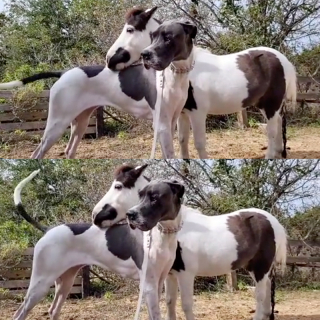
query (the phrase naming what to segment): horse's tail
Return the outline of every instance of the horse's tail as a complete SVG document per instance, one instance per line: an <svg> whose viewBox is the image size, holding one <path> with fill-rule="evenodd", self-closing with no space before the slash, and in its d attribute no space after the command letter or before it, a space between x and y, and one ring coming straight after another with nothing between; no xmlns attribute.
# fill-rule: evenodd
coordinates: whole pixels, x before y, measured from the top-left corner
<svg viewBox="0 0 320 320"><path fill-rule="evenodd" d="M34 219L28 214L27 213L21 201L21 192L25 185L33 179L40 171L41 170L37 170L32 172L29 176L20 182L16 187L14 191L14 201L16 208L17 212L28 222L34 226L34 227L43 232L46 232L48 228L47 227L42 225Z"/></svg>
<svg viewBox="0 0 320 320"><path fill-rule="evenodd" d="M10 90L8 89L13 89L19 87L21 87L29 83L31 83L38 80L52 78L60 78L63 73L62 71L53 71L51 72L42 72L22 79L4 83L0 83L0 90L3 89Z"/></svg>
<svg viewBox="0 0 320 320"><path fill-rule="evenodd" d="M285 70L287 74L285 75L286 77L286 100L291 102L292 106L292 108L294 108L296 103L297 97L297 75L295 67L289 62L288 68Z"/></svg>
<svg viewBox="0 0 320 320"><path fill-rule="evenodd" d="M276 231L277 235L275 240L276 244L275 263L279 265L282 273L284 273L286 267L287 251L287 235L285 229L278 221L279 225Z"/></svg>

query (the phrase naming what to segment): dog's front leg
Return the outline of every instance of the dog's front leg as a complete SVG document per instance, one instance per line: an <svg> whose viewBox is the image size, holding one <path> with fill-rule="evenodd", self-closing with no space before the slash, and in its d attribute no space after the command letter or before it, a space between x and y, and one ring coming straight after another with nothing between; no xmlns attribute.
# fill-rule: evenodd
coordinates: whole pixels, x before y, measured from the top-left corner
<svg viewBox="0 0 320 320"><path fill-rule="evenodd" d="M161 320L161 316L159 303L160 303L159 299L158 290L158 285L154 282L146 284L145 297L145 298L147 305L149 316L149 320Z"/></svg>
<svg viewBox="0 0 320 320"><path fill-rule="evenodd" d="M172 120L167 114L161 114L160 122L159 125L158 136L164 160L165 159L174 159L175 157L173 142L172 130L171 126Z"/></svg>

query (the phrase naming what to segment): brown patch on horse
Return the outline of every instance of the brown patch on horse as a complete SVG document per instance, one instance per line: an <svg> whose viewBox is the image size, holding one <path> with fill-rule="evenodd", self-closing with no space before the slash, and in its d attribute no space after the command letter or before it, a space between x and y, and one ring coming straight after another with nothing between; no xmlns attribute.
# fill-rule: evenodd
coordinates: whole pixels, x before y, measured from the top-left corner
<svg viewBox="0 0 320 320"><path fill-rule="evenodd" d="M235 270L240 268L244 268L254 273L257 282L261 280L271 267L275 257L275 238L274 231L268 219L262 214L255 212L243 211L236 215L230 216L227 222L228 228L234 235L237 242L237 254L238 256L236 260L232 262L232 269Z"/></svg>
<svg viewBox="0 0 320 320"><path fill-rule="evenodd" d="M248 82L247 86L248 92L248 96L242 102L243 109L244 108L255 105L260 109L264 110L268 119L272 118L276 112L281 108L282 102L285 96L286 86L285 76L283 67L277 56L272 52L264 50L251 50L246 53L238 56L237 61L238 67L244 74Z"/></svg>
<svg viewBox="0 0 320 320"><path fill-rule="evenodd" d="M155 7L146 12L145 9L144 9L140 7L136 7L131 9L126 13L125 18L127 24L134 27L136 31L142 31L146 29L146 25L147 25L150 19L153 14L157 9L157 7Z"/></svg>
<svg viewBox="0 0 320 320"><path fill-rule="evenodd" d="M114 175L115 179L115 180L121 182L125 188L129 188L129 189L134 187L137 180L140 176L143 171L147 166L147 164L141 166L140 168L136 169L136 167L132 165L128 164L124 164L116 168Z"/></svg>

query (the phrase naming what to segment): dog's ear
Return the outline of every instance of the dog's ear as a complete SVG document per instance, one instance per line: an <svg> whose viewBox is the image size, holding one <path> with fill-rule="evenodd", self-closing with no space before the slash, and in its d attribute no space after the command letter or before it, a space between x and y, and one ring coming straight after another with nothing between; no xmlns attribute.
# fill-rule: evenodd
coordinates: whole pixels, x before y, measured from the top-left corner
<svg viewBox="0 0 320 320"><path fill-rule="evenodd" d="M145 10L145 13L144 11L143 15L148 21L150 19L158 8L156 5L155 7L154 7L150 9Z"/></svg>
<svg viewBox="0 0 320 320"><path fill-rule="evenodd" d="M137 166L137 167L133 169L134 171L135 176L138 177L141 175L148 165L149 164L145 164L141 166Z"/></svg>
<svg viewBox="0 0 320 320"><path fill-rule="evenodd" d="M196 39L195 38L197 34L197 26L191 22L187 20L185 21L179 22L182 26L186 34L189 35L192 39Z"/></svg>
<svg viewBox="0 0 320 320"><path fill-rule="evenodd" d="M181 199L183 196L185 191L185 187L182 184L175 180L168 182L169 185L173 193L173 194L177 194L177 196Z"/></svg>

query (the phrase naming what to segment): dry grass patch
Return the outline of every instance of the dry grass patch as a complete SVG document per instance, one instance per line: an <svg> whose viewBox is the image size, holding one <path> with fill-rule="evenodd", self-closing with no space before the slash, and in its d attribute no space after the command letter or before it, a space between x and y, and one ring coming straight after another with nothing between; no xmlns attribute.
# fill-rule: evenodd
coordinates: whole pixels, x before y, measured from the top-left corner
<svg viewBox="0 0 320 320"><path fill-rule="evenodd" d="M207 293L195 296L194 301L195 318L198 320L248 320L253 318L251 312L254 307L254 301L252 292L237 292L235 293ZM69 299L64 306L62 311L61 320L79 320L108 319L112 320L133 319L137 301L137 295L121 298L112 295L102 299L92 298L84 300L73 300ZM276 320L320 320L319 291L307 292L295 291L297 292L284 292L282 291L277 293L277 303L276 310L280 312L276 316ZM17 302L8 301L0 301L1 319L11 319L18 306ZM45 320L49 319L47 312L50 302L44 302L35 307L30 318L34 320ZM178 315L177 320L185 320L179 300L178 309ZM148 320L146 309L144 305L141 320ZM162 315L164 316L165 312L165 304L163 298L161 304Z"/></svg>
<svg viewBox="0 0 320 320"><path fill-rule="evenodd" d="M261 149L267 146L266 136L264 130L256 128L244 129L246 130L227 129L216 130L207 134L207 149L209 154L209 158L263 158L266 151ZM100 139L86 139L82 141L78 149L77 157L82 159L97 158L111 158L136 159L149 158L152 144L152 133L143 133L145 134L133 135L127 134L124 138L120 136L115 138L104 137ZM308 159L320 158L320 128L314 127L305 127L301 128L295 127L288 129L288 158L310 158ZM14 144L3 144L0 148L0 158L29 158L37 145L34 141L21 141ZM64 150L66 146L66 140L59 143L55 144L48 154L46 158L64 158ZM192 137L190 143L190 154L191 158L197 158L198 156L193 144ZM179 145L176 137L174 143L177 157L179 154ZM160 146L157 147L156 158L161 158Z"/></svg>

